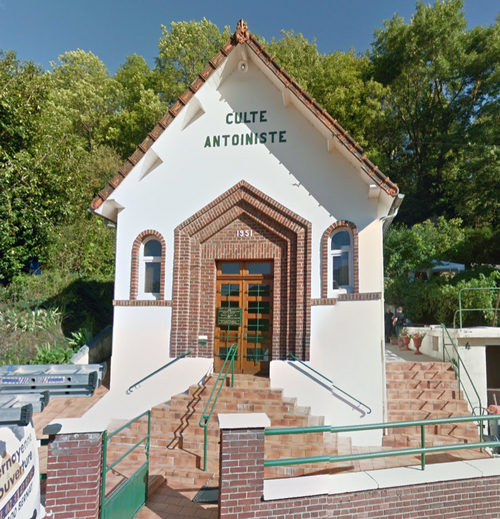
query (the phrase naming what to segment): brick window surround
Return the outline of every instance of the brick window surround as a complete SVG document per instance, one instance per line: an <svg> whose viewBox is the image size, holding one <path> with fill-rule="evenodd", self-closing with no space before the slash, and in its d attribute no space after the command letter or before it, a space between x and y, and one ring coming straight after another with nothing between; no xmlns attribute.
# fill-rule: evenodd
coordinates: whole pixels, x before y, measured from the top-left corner
<svg viewBox="0 0 500 519"><path fill-rule="evenodd" d="M216 263L221 260L237 261L264 260L272 261L274 266L272 359L283 359L291 352L301 359L309 360L310 318L311 235L312 227L310 223L249 184L241 181L181 224L175 230L172 308L171 356L175 357L191 349L196 356L213 358L214 345L216 281ZM208 335L207 345L198 345L198 335ZM251 237L237 237L240 230L252 230Z"/></svg>
<svg viewBox="0 0 500 519"><path fill-rule="evenodd" d="M350 230L352 237L352 257L353 279L353 293L359 293L359 256L358 233L357 227L351 222L344 220L339 220L327 228L323 234L321 245L321 298L328 298L328 269L330 268L329 253L329 240L333 233L344 228Z"/></svg>
<svg viewBox="0 0 500 519"><path fill-rule="evenodd" d="M148 238L153 237L159 240L162 248L161 265L160 297L160 301L165 299L165 256L166 258L165 250L166 244L165 240L161 234L154 230L144 230L135 240L132 247L131 271L130 294L130 300L138 300L139 286L139 271L142 267L140 253L142 243Z"/></svg>

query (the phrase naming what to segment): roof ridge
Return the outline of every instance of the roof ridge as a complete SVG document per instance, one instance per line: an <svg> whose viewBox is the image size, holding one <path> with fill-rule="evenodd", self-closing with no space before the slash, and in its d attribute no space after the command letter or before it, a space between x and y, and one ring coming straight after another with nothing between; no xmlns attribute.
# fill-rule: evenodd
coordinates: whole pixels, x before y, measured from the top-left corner
<svg viewBox="0 0 500 519"><path fill-rule="evenodd" d="M178 99L168 110L155 127L138 146L134 152L125 162L115 175L91 202L91 210L97 210L127 176L197 92L201 87L227 58L236 46L246 44L254 53L295 96L303 103L332 134L360 163L365 172L386 192L393 197L399 193L399 188L368 159L363 149L339 123L313 98L309 95L285 69L276 62L274 56L270 55L249 30L246 21L242 19L237 22L237 26L235 31L228 41L208 63L204 70L199 74Z"/></svg>

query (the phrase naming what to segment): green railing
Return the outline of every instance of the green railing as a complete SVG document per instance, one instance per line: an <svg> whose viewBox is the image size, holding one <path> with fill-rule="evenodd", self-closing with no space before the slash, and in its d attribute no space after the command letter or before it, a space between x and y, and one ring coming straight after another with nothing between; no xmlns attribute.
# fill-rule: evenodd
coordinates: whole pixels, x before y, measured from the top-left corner
<svg viewBox="0 0 500 519"><path fill-rule="evenodd" d="M161 371L167 368L179 360L185 357L191 353L192 353L192 349L174 359L165 365L156 370L129 387L126 393L129 394L137 387L143 382L148 379L155 375Z"/></svg>
<svg viewBox="0 0 500 519"><path fill-rule="evenodd" d="M479 407L479 415L483 415L483 408L479 394L466 367L459 354L458 350L445 325L441 323L443 344L443 352L448 358L444 361L448 360L451 364L456 373L458 381L469 404L469 406L474 415L476 415L475 407ZM473 405L463 382L462 377L463 371L466 374L472 388L477 398L478 406ZM451 356L446 345L451 345L455 353L455 357ZM446 335L448 337L449 343L446 342Z"/></svg>
<svg viewBox="0 0 500 519"><path fill-rule="evenodd" d="M206 471L207 467L207 431L209 423L219 396L229 371L231 368L231 387L234 387L234 362L238 349L238 343L233 343L230 348L220 372L212 390L209 398L201 417L199 424L200 427L204 428L204 449L203 470ZM215 397L213 396L216 391Z"/></svg>
<svg viewBox="0 0 500 519"><path fill-rule="evenodd" d="M335 389L351 399L357 403L358 403L357 409L359 409L359 406L362 406L368 410L364 414L371 414L372 411L370 407L337 386L330 379L302 361L290 353L289 356L295 361L299 363L309 370L325 380Z"/></svg>
<svg viewBox="0 0 500 519"><path fill-rule="evenodd" d="M101 519L130 519L136 516L146 502L148 481L149 463L150 432L151 426L151 414L149 410L142 414L108 435L106 430L104 433L103 444L103 463L101 497ZM113 463L107 466L108 444L111 439L123 430L144 417L147 416L147 434L136 443ZM123 460L143 443L145 448L146 461L122 484L110 495L106 497L106 480L107 474Z"/></svg>
<svg viewBox="0 0 500 519"><path fill-rule="evenodd" d="M459 291L459 309L455 311L454 316L453 323L453 327L456 328L456 318L459 314L459 320L460 328L464 327L463 326L463 315L462 317L463 312L468 312L491 311L496 311L495 307L487 308L480 308L466 309L462 308L462 292L467 291L500 291L500 288L496 287L490 287L492 288L484 287L472 287L468 288L464 288Z"/></svg>
<svg viewBox="0 0 500 519"><path fill-rule="evenodd" d="M426 454L449 451L490 447L500 447L500 441L494 441L453 444L434 446L425 446L425 427L431 425L438 425L468 422L480 422L480 430L482 430L484 421L498 420L498 415L477 416L446 418L430 420L423 420L381 423L352 426L324 426L270 429L265 430L265 435L278 435L301 434L324 432L336 433L355 432L374 430L383 430L391 428L403 428L413 426L419 426L421 431L421 446L417 448L394 449L389 451L383 451L334 456L325 455L321 456L264 460L264 467L284 466L310 463L339 462L417 454L421 454L421 469L425 470Z"/></svg>

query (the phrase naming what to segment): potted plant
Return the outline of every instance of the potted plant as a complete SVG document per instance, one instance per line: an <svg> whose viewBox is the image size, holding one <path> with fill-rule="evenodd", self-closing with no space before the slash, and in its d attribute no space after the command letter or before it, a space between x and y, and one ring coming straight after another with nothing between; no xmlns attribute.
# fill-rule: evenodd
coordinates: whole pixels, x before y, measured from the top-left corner
<svg viewBox="0 0 500 519"><path fill-rule="evenodd" d="M407 328L403 328L401 332L401 338L404 344L403 352L404 351L410 351L409 345L411 341L412 337Z"/></svg>
<svg viewBox="0 0 500 519"><path fill-rule="evenodd" d="M391 335L390 338L390 344L393 345L397 345L398 343L397 336L395 335Z"/></svg>
<svg viewBox="0 0 500 519"><path fill-rule="evenodd" d="M418 355L422 355L422 354L419 350L421 346L423 338L427 335L423 332L415 332L411 334L411 337L415 346L416 350L415 354Z"/></svg>

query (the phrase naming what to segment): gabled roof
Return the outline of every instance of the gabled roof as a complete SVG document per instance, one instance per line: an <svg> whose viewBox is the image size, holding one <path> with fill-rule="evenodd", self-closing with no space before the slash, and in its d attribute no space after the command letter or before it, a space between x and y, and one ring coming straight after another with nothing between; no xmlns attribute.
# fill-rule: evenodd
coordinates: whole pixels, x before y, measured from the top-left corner
<svg viewBox="0 0 500 519"><path fill-rule="evenodd" d="M301 88L298 84L274 59L257 40L249 30L245 21L240 19L235 32L214 58L209 61L207 66L191 84L188 88L169 109L167 113L127 160L115 176L94 199L91 204L93 210L98 209L120 184L188 103L208 79L225 61L229 55L236 47L243 45L256 56L282 84L324 127L330 131L333 138L350 153L355 160L375 184L391 196L396 196L399 192L397 185L381 172L366 156L362 148L337 121L331 117L321 105Z"/></svg>

